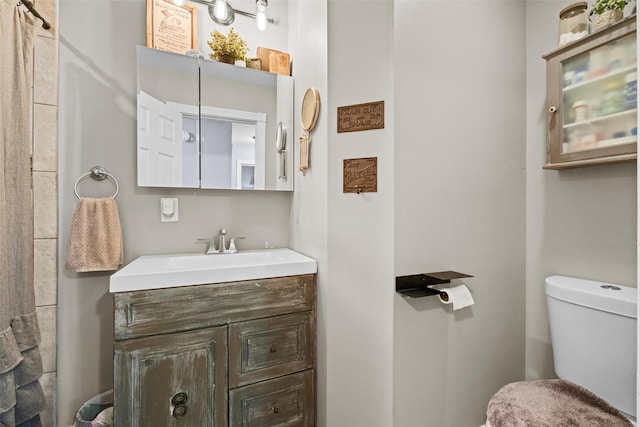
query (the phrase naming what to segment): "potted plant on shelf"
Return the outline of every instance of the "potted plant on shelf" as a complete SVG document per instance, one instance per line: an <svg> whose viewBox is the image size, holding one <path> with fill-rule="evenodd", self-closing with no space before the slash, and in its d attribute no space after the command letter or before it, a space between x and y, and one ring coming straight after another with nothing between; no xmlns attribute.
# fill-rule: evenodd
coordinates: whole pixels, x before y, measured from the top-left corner
<svg viewBox="0 0 640 427"><path fill-rule="evenodd" d="M594 29L598 30L619 21L623 19L623 13L624 7L632 0L596 0L590 13L590 16L596 15L594 23Z"/></svg>
<svg viewBox="0 0 640 427"><path fill-rule="evenodd" d="M246 42L242 39L232 26L227 36L216 30L211 33L212 39L207 41L208 44L212 51L209 58L216 59L220 62L223 62L233 64L238 60L246 61L246 56L248 49Z"/></svg>

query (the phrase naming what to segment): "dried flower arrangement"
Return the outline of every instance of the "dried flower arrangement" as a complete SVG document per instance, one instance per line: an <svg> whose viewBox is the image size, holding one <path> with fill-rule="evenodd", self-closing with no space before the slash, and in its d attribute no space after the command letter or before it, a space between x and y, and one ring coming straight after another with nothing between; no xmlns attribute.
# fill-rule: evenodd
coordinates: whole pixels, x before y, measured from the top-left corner
<svg viewBox="0 0 640 427"><path fill-rule="evenodd" d="M232 26L227 36L226 36L216 29L211 33L212 39L207 42L212 51L210 55L210 59L217 59L223 62L227 62L225 56L233 59L233 62L240 60L246 61L246 56L248 49L246 42L242 39Z"/></svg>

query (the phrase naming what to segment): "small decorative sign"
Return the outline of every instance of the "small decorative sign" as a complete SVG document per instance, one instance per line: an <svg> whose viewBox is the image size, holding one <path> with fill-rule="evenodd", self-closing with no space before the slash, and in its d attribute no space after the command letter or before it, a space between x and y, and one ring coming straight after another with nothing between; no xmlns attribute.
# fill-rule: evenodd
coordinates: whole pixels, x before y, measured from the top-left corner
<svg viewBox="0 0 640 427"><path fill-rule="evenodd" d="M192 5L177 6L170 1L162 0L147 0L147 47L182 54L191 49L197 49L197 8Z"/></svg>
<svg viewBox="0 0 640 427"><path fill-rule="evenodd" d="M343 193L377 192L377 157L366 158L348 159L343 160Z"/></svg>
<svg viewBox="0 0 640 427"><path fill-rule="evenodd" d="M378 101L369 103L338 107L337 112L337 132L340 133L384 128L384 101Z"/></svg>

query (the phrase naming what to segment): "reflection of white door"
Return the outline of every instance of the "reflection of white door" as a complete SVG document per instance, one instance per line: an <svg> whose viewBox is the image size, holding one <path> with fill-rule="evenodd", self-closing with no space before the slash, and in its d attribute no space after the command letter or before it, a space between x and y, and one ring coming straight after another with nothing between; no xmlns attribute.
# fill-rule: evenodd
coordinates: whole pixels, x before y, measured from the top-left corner
<svg viewBox="0 0 640 427"><path fill-rule="evenodd" d="M168 105L141 91L138 95L138 116L137 120L138 126L138 186L180 186L182 181L182 129L181 116L175 105Z"/></svg>

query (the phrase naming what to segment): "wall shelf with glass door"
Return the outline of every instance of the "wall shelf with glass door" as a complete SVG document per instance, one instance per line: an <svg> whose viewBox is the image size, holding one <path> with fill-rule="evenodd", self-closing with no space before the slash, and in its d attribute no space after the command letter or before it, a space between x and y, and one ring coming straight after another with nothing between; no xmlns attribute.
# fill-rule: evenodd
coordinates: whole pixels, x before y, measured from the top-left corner
<svg viewBox="0 0 640 427"><path fill-rule="evenodd" d="M555 50L543 56L547 61L547 123L548 129L546 169L560 169L632 161L637 157L637 88L636 15Z"/></svg>

